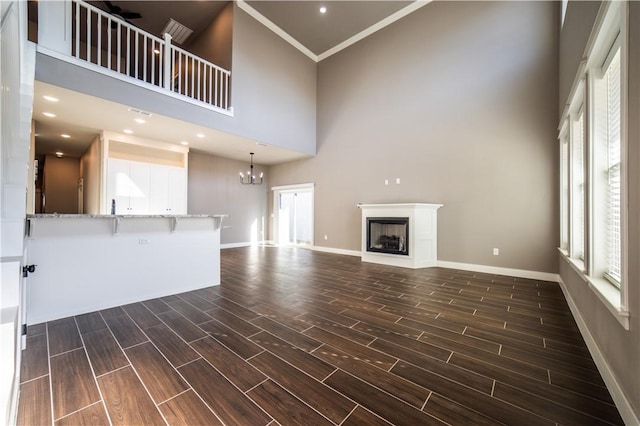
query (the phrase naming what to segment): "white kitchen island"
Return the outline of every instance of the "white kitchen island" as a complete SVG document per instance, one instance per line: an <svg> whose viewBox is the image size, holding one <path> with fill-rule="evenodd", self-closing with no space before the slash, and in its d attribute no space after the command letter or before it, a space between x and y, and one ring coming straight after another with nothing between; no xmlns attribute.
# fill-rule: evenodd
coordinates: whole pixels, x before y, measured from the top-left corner
<svg viewBox="0 0 640 426"><path fill-rule="evenodd" d="M33 324L169 295L220 284L220 233L221 223L225 215L90 215L44 214L27 216L25 245L27 263L36 265L36 270L25 279L27 324Z"/></svg>

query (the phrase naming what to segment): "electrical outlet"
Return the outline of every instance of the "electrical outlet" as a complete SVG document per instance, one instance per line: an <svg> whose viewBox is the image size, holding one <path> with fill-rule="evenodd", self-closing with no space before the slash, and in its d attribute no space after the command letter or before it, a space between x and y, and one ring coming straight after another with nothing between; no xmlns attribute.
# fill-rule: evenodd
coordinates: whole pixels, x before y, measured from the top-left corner
<svg viewBox="0 0 640 426"><path fill-rule="evenodd" d="M324 236L324 240L328 240L328 235L325 234Z"/></svg>
<svg viewBox="0 0 640 426"><path fill-rule="evenodd" d="M397 178L396 179L396 184L398 184L399 186L400 182L401 182L399 177Z"/></svg>
<svg viewBox="0 0 640 426"><path fill-rule="evenodd" d="M493 248L493 254L494 256L498 256L499 254L499 248Z"/></svg>
<svg viewBox="0 0 640 426"><path fill-rule="evenodd" d="M385 179L384 182L385 185L388 185L389 184L389 180L387 179Z"/></svg>
<svg viewBox="0 0 640 426"><path fill-rule="evenodd" d="M148 239L143 238L139 238L138 241L138 243L142 245L143 244L149 244L149 243Z"/></svg>

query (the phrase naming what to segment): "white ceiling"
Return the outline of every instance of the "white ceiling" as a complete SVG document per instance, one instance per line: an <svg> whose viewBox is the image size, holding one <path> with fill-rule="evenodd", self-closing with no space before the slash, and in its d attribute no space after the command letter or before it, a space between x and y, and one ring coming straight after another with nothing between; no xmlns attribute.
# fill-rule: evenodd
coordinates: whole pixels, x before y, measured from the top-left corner
<svg viewBox="0 0 640 426"><path fill-rule="evenodd" d="M255 163L267 165L281 163L307 157L303 154L277 147L259 144L255 141L160 115L154 114L149 117L129 111L129 106L120 104L41 82L35 81L33 117L36 122L36 154L53 154L58 150L68 156L79 157L84 153L94 138L103 130L111 131L124 134L124 129L131 129L136 137L178 145L183 141L187 141L189 148L228 158L244 161L249 161L249 152L255 152ZM44 99L44 95L57 97L59 102L50 102ZM55 113L56 117L51 118L44 115L45 112ZM135 118L143 118L146 122L142 124L136 122ZM61 137L63 133L72 136L68 139Z"/></svg>
<svg viewBox="0 0 640 426"><path fill-rule="evenodd" d="M95 137L103 130L122 133L124 129L133 129L133 136L173 144L188 140L190 148L227 158L247 161L249 152L255 152L255 163L267 165L281 163L308 157L303 154L281 148L259 144L255 141L155 114L145 119L146 123L140 124L133 121L141 115L130 112L127 106L36 81L33 117L36 123L36 154L54 154L57 150L74 157L81 156ZM336 0L318 1L301 1L239 0L238 4L258 20L316 61L321 60L429 2L427 1L340 1ZM227 1L200 0L196 1L111 1L123 10L141 13L142 18L130 21L142 29L159 36L168 19L172 18L194 30L194 34L185 43L186 47L197 35L227 5ZM51 95L61 99L56 104L43 100L43 95ZM92 1L95 6L106 9L106 2ZM56 113L55 119L44 116L43 112ZM328 8L324 15L319 12L320 5ZM63 133L71 135L68 139L61 137Z"/></svg>

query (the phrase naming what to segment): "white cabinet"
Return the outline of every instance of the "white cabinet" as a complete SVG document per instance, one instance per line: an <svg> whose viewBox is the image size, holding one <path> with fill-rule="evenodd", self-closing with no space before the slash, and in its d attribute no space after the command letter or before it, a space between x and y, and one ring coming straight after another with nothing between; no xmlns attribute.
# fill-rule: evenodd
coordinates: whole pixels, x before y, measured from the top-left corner
<svg viewBox="0 0 640 426"><path fill-rule="evenodd" d="M112 199L116 204L115 214L187 214L187 175L186 168L161 165L113 158L109 158L107 174L107 194L105 206L106 214L111 212Z"/></svg>
<svg viewBox="0 0 640 426"><path fill-rule="evenodd" d="M151 209L154 214L187 214L187 177L185 168L152 164L150 171L152 185L150 189Z"/></svg>
<svg viewBox="0 0 640 426"><path fill-rule="evenodd" d="M116 209L115 214L150 214L150 164L126 160L110 158L108 162L107 179L107 199L105 205L109 213L111 212L112 200L115 200Z"/></svg>

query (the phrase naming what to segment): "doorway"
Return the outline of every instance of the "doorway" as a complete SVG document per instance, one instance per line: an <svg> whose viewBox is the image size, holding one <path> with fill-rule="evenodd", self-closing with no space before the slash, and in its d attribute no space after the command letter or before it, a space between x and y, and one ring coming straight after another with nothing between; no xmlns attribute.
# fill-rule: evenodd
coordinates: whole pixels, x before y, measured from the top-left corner
<svg viewBox="0 0 640 426"><path fill-rule="evenodd" d="M301 185L293 185L274 187L274 201L275 237L276 243L282 245L313 246L314 200L314 188L313 184L303 184Z"/></svg>

